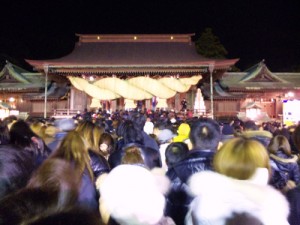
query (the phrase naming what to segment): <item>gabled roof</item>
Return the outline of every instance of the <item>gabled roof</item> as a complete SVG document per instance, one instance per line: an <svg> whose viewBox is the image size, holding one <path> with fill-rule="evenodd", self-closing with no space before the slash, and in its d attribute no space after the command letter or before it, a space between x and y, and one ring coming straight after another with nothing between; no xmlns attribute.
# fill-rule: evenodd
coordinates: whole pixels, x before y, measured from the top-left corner
<svg viewBox="0 0 300 225"><path fill-rule="evenodd" d="M235 100L245 98L245 94L241 93L230 93L218 82L214 82L213 89L213 99L216 100ZM210 99L210 85L206 83L201 87L201 88L203 95L205 99Z"/></svg>
<svg viewBox="0 0 300 225"><path fill-rule="evenodd" d="M262 62L261 62L248 70L246 75L242 78L240 82L283 82L281 83L287 82L278 77L269 70L265 64L263 60Z"/></svg>
<svg viewBox="0 0 300 225"><path fill-rule="evenodd" d="M190 38L195 34L152 34L136 35L132 34L122 35L86 35L78 34L79 41L76 44L74 50L70 54L58 59L46 60L25 60L30 64L39 70L43 70L46 64L49 68L49 73L72 74L90 73L105 74L132 73L148 73L189 72L196 73L200 71L207 72L208 65L212 64L217 69L226 69L235 64L238 59L226 60L218 60L210 59L200 56L196 51L194 44Z"/></svg>
<svg viewBox="0 0 300 225"><path fill-rule="evenodd" d="M0 90L3 91L21 91L27 89L38 89L44 87L45 83L45 79L43 74L41 73L32 73L21 68L9 62L7 62L0 72Z"/></svg>
<svg viewBox="0 0 300 225"><path fill-rule="evenodd" d="M222 83L227 86L230 91L236 91L245 90L252 91L264 90L285 89L300 89L300 73L275 73L270 71L263 61L244 72L225 72L222 78Z"/></svg>
<svg viewBox="0 0 300 225"><path fill-rule="evenodd" d="M246 107L243 107L243 109L262 109L262 107L259 103L255 102L248 102L250 103L246 103L248 104L244 106Z"/></svg>

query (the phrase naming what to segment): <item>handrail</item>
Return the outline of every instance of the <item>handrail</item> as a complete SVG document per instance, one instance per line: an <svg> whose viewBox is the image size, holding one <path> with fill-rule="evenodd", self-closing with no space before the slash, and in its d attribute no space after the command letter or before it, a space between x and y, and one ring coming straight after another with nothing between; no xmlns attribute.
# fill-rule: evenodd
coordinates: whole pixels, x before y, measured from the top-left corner
<svg viewBox="0 0 300 225"><path fill-rule="evenodd" d="M72 109L55 109L53 113L55 115L53 116L58 115L74 115L78 114L78 111L80 110Z"/></svg>

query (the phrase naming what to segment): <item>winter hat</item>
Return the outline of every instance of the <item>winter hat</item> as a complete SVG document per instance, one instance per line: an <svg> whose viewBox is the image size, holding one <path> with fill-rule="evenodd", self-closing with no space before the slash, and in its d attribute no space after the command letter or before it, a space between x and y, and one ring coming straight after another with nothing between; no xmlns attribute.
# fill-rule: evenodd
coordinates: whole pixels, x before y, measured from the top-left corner
<svg viewBox="0 0 300 225"><path fill-rule="evenodd" d="M172 139L175 135L171 130L167 129L164 129L160 131L157 137L160 142L166 142Z"/></svg>
<svg viewBox="0 0 300 225"><path fill-rule="evenodd" d="M123 225L132 224L138 225L141 224L146 225L155 224L165 215L163 215L165 204L165 200L163 192L167 190L165 187L163 190L161 186L169 186L168 179L164 176L160 175L160 180L155 178L157 177L147 169L143 167L135 165L119 165L112 170L102 181L100 187L100 205L105 206L105 210L119 223ZM165 183L161 182L161 178L165 178Z"/></svg>
<svg viewBox="0 0 300 225"><path fill-rule="evenodd" d="M147 132L148 136L149 134L153 134L154 125L151 121L147 121L145 124L143 129L146 134Z"/></svg>
<svg viewBox="0 0 300 225"><path fill-rule="evenodd" d="M70 131L74 129L75 129L75 123L74 119L70 119L66 118L68 119L61 119L57 121L56 122L56 126L59 130L64 131Z"/></svg>
<svg viewBox="0 0 300 225"><path fill-rule="evenodd" d="M189 124L185 123L183 123L178 127L177 134L178 132L178 136L174 137L173 141L176 142L181 142L189 138L190 131L190 127Z"/></svg>

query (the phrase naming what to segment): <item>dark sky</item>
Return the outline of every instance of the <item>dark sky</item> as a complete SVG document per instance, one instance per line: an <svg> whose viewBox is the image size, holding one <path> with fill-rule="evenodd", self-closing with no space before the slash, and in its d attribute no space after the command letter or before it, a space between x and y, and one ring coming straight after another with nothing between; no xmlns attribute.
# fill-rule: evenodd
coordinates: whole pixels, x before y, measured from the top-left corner
<svg viewBox="0 0 300 225"><path fill-rule="evenodd" d="M105 1L75 0L2 0L0 18L1 31L0 36L0 53L5 56L23 59L44 59L61 57L71 52L75 42L75 33L88 34L113 34L186 33L196 33L196 39L206 27L211 27L229 53L226 58L240 58L237 66L244 70L264 59L272 72L293 71L296 66L300 66L300 0L278 0L274 1L254 0L188 0L182 1L156 0L124 1L109 0Z"/></svg>

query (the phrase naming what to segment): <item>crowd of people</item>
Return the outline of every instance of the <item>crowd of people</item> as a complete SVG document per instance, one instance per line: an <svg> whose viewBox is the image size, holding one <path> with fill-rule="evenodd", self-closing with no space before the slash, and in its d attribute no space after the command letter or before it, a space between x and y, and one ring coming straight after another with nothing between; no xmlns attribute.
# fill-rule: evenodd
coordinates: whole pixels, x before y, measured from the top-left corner
<svg viewBox="0 0 300 225"><path fill-rule="evenodd" d="M268 122L259 124L252 120L246 121L235 120L223 122L204 117L182 116L172 111L118 111L111 113L100 110L96 113L86 112L73 118L59 119L45 119L29 118L24 120L11 116L0 121L0 224L21 225L72 224L83 225L202 225L207 224L218 225L249 224L272 225L300 225L300 172L299 168L300 134L300 125L285 127L280 124Z"/></svg>

